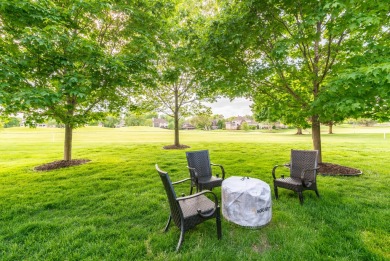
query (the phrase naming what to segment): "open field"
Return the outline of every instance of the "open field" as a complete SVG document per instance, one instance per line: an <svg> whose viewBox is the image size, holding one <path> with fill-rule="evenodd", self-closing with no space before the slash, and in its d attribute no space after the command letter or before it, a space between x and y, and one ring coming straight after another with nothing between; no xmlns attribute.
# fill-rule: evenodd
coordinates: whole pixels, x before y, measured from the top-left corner
<svg viewBox="0 0 390 261"><path fill-rule="evenodd" d="M169 206L160 180L154 168L155 163L170 173L172 181L187 177L185 150L163 150L161 146L173 144L173 131L143 127L112 129L93 127L78 129L74 132L73 158L84 158L92 161L84 165L47 172L37 172L32 169L36 166L63 158L63 129L41 129L13 128L0 130L0 260L390 260L390 127L354 127L340 126L333 129L336 134L328 135L324 126L322 139L323 161L361 169L364 174L358 177L344 177L318 176L320 199L311 191L304 192L305 203L300 207L297 195L290 191L279 189L279 201L273 200L273 217L271 223L263 228L254 230L243 228L222 219L222 240L218 242L214 221L208 221L187 232L181 249L178 253L174 252L180 233L173 225L166 234L162 232L169 214ZM307 133L300 136L294 135L294 130L284 130L271 133L263 131L181 131L181 142L192 147L188 150L209 149L212 162L223 164L228 176L243 175L258 178L272 185L271 169L275 165L289 161L290 149L312 149L311 136ZM177 187L177 194L188 193L189 184ZM215 189L216 194L220 196L220 189Z"/></svg>

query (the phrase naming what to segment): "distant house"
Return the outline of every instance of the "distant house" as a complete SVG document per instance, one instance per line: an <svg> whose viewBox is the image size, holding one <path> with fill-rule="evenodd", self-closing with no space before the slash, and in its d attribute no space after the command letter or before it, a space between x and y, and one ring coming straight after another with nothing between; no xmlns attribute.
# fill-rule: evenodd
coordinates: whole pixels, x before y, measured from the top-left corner
<svg viewBox="0 0 390 261"><path fill-rule="evenodd" d="M249 125L247 126L252 126L256 129L259 129L259 125L258 122L255 121L251 119L245 119L245 122Z"/></svg>
<svg viewBox="0 0 390 261"><path fill-rule="evenodd" d="M153 118L152 120L153 126L154 127L164 128L168 128L168 121L164 119Z"/></svg>
<svg viewBox="0 0 390 261"><path fill-rule="evenodd" d="M219 129L218 122L217 120L213 120L211 126L211 128L212 130Z"/></svg>
<svg viewBox="0 0 390 261"><path fill-rule="evenodd" d="M259 125L259 128L262 129L284 129L288 128L288 126L283 124L280 122L275 122L271 123L263 123Z"/></svg>
<svg viewBox="0 0 390 261"><path fill-rule="evenodd" d="M122 118L119 123L115 125L115 128L118 128L125 127L125 122Z"/></svg>
<svg viewBox="0 0 390 261"><path fill-rule="evenodd" d="M258 123L253 120L245 118L246 117L239 116L232 120L232 121L224 123L226 124L226 129L229 130L237 130L241 129L241 126L245 123L247 123L249 127L250 126L254 126L256 129L259 128L259 127Z"/></svg>
<svg viewBox="0 0 390 261"><path fill-rule="evenodd" d="M275 122L275 124L274 125L276 129L287 129L288 127L289 126L282 124L284 123L279 122Z"/></svg>
<svg viewBox="0 0 390 261"><path fill-rule="evenodd" d="M194 126L189 123L185 123L182 125L182 129L187 130L191 130L195 129L195 126Z"/></svg>

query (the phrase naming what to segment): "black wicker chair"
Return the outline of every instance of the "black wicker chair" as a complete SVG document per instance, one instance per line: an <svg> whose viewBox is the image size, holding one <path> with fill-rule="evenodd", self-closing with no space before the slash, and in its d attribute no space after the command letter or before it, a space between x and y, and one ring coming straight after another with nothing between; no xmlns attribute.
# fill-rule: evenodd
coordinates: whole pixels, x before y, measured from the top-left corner
<svg viewBox="0 0 390 261"><path fill-rule="evenodd" d="M186 152L186 156L191 179L191 187L190 194L192 194L193 188L195 186L197 192L201 191L204 189L212 190L215 187L221 186L222 182L225 177L225 171L222 165L218 164L214 164L210 162L209 154L208 150L203 150L199 151ZM215 176L212 175L212 166L217 166L221 169L222 177L220 178L218 174Z"/></svg>
<svg viewBox="0 0 390 261"><path fill-rule="evenodd" d="M299 197L300 203L303 204L303 197L302 192L306 190L314 190L317 196L319 196L316 179L318 167L317 166L317 161L318 151L314 150L291 150L291 162L288 164L282 165L290 169L290 177L284 177L284 175L280 178L276 178L275 174L276 170L279 165L275 166L272 171L274 186L274 190L276 199L278 199L278 187L292 190L298 193Z"/></svg>
<svg viewBox="0 0 390 261"><path fill-rule="evenodd" d="M162 171L156 163L156 169L159 174L165 189L168 199L170 207L170 215L164 231L165 233L168 229L172 219L173 219L175 224L181 231L180 237L176 249L178 251L184 239L184 232L209 219L216 218L217 234L219 240L222 236L221 231L220 209L217 196L212 191L204 191L189 196L177 197L173 187L173 185L191 180L189 178L176 182L172 183L167 172ZM209 193L214 198L214 202L204 195Z"/></svg>

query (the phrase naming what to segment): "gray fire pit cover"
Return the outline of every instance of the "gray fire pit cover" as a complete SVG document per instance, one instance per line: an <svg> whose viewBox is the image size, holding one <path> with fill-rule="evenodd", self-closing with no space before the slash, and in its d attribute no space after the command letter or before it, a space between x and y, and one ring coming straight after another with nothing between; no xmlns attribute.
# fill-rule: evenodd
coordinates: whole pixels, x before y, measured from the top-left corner
<svg viewBox="0 0 390 261"><path fill-rule="evenodd" d="M263 226L270 222L272 215L272 207L270 186L263 181L253 178L233 176L224 180L222 184L222 211L223 215L226 219L239 225L254 228Z"/></svg>

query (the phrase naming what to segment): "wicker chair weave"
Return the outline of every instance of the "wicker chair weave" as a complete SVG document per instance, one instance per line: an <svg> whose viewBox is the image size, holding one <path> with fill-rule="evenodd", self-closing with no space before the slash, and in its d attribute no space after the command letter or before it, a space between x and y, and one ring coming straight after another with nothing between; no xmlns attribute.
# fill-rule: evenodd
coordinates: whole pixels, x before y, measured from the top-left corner
<svg viewBox="0 0 390 261"><path fill-rule="evenodd" d="M197 191L201 191L205 189L211 190L215 187L221 187L224 176L224 171L222 174L222 178L218 177L212 175L212 169L208 150L202 150L198 151L186 152L186 154L190 175L192 182L191 186L197 188ZM191 190L192 192L192 187Z"/></svg>
<svg viewBox="0 0 390 261"><path fill-rule="evenodd" d="M212 170L210 164L209 154L208 150L201 150L203 151L187 152L186 153L188 163L188 167L195 168L197 173L197 178L208 178L212 176Z"/></svg>
<svg viewBox="0 0 390 261"><path fill-rule="evenodd" d="M274 184L279 187L280 187L296 191L302 191L302 184L300 179L296 179L289 177L285 177L287 178L279 178L275 180L274 179Z"/></svg>
<svg viewBox="0 0 390 261"><path fill-rule="evenodd" d="M198 181L199 186L203 189L211 189L215 187L218 187L222 185L223 179L212 176L213 177L203 178L199 178Z"/></svg>
<svg viewBox="0 0 390 261"><path fill-rule="evenodd" d="M173 219L175 224L181 231L180 238L176 249L177 251L180 247L184 238L184 232L209 219L216 218L217 234L219 240L221 237L221 230L220 209L216 195L210 191L198 193L191 196L181 198L177 198L176 194L169 176L166 172L160 170L156 164L156 168L162 181L170 206L170 214L165 231L168 229L171 219ZM215 202L204 195L206 193L210 193L215 197Z"/></svg>
<svg viewBox="0 0 390 261"><path fill-rule="evenodd" d="M215 203L202 194L201 196L184 200L180 200L179 203L183 213L183 215L185 222L185 230L187 230L194 227L198 224L199 224L208 219L216 216L216 212L210 217L209 218L205 218L199 215L199 210L204 214L208 214L214 211L215 209Z"/></svg>
<svg viewBox="0 0 390 261"><path fill-rule="evenodd" d="M292 150L291 153L290 174L291 177L300 179L303 170L309 170L311 171L306 171L305 174L304 178L305 180L309 180L311 181L315 179L316 170L313 170L317 168L317 151L297 150Z"/></svg>
<svg viewBox="0 0 390 261"><path fill-rule="evenodd" d="M274 182L275 197L278 198L278 187L284 188L298 192L301 205L303 202L303 197L302 192L306 190L312 190L316 192L317 196L319 196L316 179L317 169L317 163L318 151L312 150L291 150L291 160L289 165L290 171L290 177L282 178L275 178L275 171L278 166L275 166L273 170Z"/></svg>

